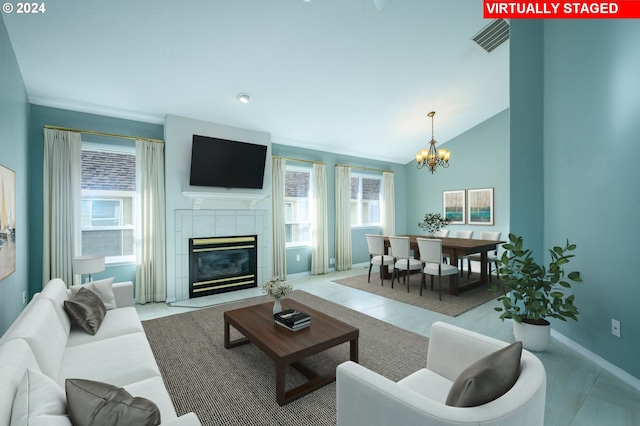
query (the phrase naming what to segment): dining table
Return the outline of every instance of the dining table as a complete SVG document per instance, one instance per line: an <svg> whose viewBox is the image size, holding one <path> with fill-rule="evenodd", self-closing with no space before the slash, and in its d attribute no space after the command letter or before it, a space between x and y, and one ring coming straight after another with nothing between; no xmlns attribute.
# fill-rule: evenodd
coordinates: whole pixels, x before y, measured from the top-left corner
<svg viewBox="0 0 640 426"><path fill-rule="evenodd" d="M497 250L498 245L505 243L507 241L500 241L476 239L441 237L442 245L442 253L449 256L450 265L457 266L461 257L476 253L480 254L481 260L480 277L466 282L458 287L459 292L465 291L489 283L487 263L489 251ZM410 247L414 254L414 258L420 259L420 254L418 244L416 238L431 238L423 235L402 235L410 238ZM450 279L449 293L456 296L455 276L451 274ZM389 239L385 236L385 254L387 254L390 247Z"/></svg>

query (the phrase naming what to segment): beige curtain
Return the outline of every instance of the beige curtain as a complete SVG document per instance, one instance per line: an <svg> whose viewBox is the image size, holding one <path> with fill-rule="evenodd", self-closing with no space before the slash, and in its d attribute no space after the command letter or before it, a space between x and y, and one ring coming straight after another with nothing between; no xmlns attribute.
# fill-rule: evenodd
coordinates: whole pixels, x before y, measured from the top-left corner
<svg viewBox="0 0 640 426"><path fill-rule="evenodd" d="M312 247L311 274L315 275L328 273L329 269L328 248L328 232L327 209L327 194L326 171L326 164L322 164L314 163L312 171L312 183L313 203L311 223L311 239Z"/></svg>
<svg viewBox="0 0 640 426"><path fill-rule="evenodd" d="M73 257L80 255L81 249L80 219L81 215L81 133L63 131L52 129L44 129L43 199L43 264L42 283L43 287L53 278L61 278L68 286L80 283L80 275L73 275Z"/></svg>
<svg viewBox="0 0 640 426"><path fill-rule="evenodd" d="M335 241L336 257L335 269L339 271L351 269L352 265L351 215L351 178L350 167L342 166L336 166L335 171L335 177L336 217Z"/></svg>
<svg viewBox="0 0 640 426"><path fill-rule="evenodd" d="M164 143L136 140L136 161L138 221L136 225L137 237L136 276L135 294L136 302L142 304L149 302L160 302L166 300L166 278L165 195L164 150Z"/></svg>
<svg viewBox="0 0 640 426"><path fill-rule="evenodd" d="M273 269L272 276L283 280L286 279L286 250L285 219L284 204L285 192L286 160L282 158L276 158L274 157L272 161L272 205L273 217L272 221L273 227Z"/></svg>
<svg viewBox="0 0 640 426"><path fill-rule="evenodd" d="M382 234L386 236L395 235L395 197L394 172L383 172L383 186L382 215Z"/></svg>

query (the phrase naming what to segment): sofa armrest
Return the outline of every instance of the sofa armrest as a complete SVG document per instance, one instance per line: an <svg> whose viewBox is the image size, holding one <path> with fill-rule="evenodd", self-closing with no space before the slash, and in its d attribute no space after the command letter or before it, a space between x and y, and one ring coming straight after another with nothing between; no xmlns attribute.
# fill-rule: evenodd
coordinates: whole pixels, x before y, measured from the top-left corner
<svg viewBox="0 0 640 426"><path fill-rule="evenodd" d="M161 423L161 426L201 426L201 423L195 413L191 412L170 421Z"/></svg>
<svg viewBox="0 0 640 426"><path fill-rule="evenodd" d="M116 305L118 308L129 307L133 307L133 284L130 280L126 282L113 283L112 287L115 299Z"/></svg>

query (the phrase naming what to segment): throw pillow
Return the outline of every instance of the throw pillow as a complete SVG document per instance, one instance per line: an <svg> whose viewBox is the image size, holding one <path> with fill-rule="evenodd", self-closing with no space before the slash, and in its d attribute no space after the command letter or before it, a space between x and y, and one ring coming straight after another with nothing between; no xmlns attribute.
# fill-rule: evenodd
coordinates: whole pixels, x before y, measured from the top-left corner
<svg viewBox="0 0 640 426"><path fill-rule="evenodd" d="M75 296L81 288L86 288L94 292L104 304L107 310L114 309L117 307L112 287L115 277L90 282L85 284L72 286L69 288L71 296Z"/></svg>
<svg viewBox="0 0 640 426"><path fill-rule="evenodd" d="M451 387L446 401L446 405L458 407L471 407L481 405L497 399L511 389L519 376L522 347L522 342L519 341L488 355L471 365L458 376Z"/></svg>
<svg viewBox="0 0 640 426"><path fill-rule="evenodd" d="M155 426L160 424L161 420L159 410L155 403L145 398L133 397L125 390L109 384L83 379L66 379L65 385L69 415L74 426L112 426L120 425Z"/></svg>
<svg viewBox="0 0 640 426"><path fill-rule="evenodd" d="M37 370L27 369L24 374L15 395L11 415L11 426L60 425L72 425L67 416L67 409L65 395L63 389L50 378Z"/></svg>
<svg viewBox="0 0 640 426"><path fill-rule="evenodd" d="M75 296L68 300L64 301L64 308L72 323L79 325L84 330L91 335L95 335L99 328L106 314L106 309L104 305L97 295L91 291L85 288L81 288Z"/></svg>

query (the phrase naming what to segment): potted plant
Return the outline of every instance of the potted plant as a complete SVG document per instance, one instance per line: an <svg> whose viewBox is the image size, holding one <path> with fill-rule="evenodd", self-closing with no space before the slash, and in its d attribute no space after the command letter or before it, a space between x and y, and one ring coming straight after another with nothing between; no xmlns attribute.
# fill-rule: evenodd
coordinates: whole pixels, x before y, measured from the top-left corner
<svg viewBox="0 0 640 426"><path fill-rule="evenodd" d="M428 236L433 236L436 232L450 224L451 219L442 217L439 213L426 213L424 217L423 221L418 223L418 226L427 231Z"/></svg>
<svg viewBox="0 0 640 426"><path fill-rule="evenodd" d="M551 261L547 267L536 263L530 249L524 249L523 238L509 233L509 242L503 245L505 251L498 262L503 294L497 299L503 305L494 309L501 313L500 319L513 319L515 339L523 342L523 347L535 351L544 351L550 342L550 322L545 318L555 318L565 321L569 319L577 321L578 310L574 304L574 295L564 293L564 289L572 287L569 281L582 282L580 273L576 271L566 274L563 268L574 255L568 253L576 250L576 245L567 241L564 247L557 246L549 250ZM492 285L492 290L497 291L499 287L497 283Z"/></svg>
<svg viewBox="0 0 640 426"><path fill-rule="evenodd" d="M274 299L273 314L280 313L282 310L280 298L285 297L291 293L293 289L292 285L276 277L273 277L267 281L262 284L262 291L270 297Z"/></svg>

